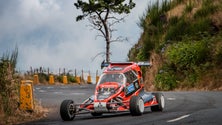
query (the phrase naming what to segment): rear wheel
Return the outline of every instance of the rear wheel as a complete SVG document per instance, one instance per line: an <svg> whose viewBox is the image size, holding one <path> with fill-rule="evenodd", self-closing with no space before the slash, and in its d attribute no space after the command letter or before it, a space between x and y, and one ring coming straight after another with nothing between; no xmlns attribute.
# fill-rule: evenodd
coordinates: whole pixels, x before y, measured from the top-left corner
<svg viewBox="0 0 222 125"><path fill-rule="evenodd" d="M70 100L65 100L61 103L60 110L60 114L61 118L65 121L70 121L74 119L76 111L76 108L74 104L74 101Z"/></svg>
<svg viewBox="0 0 222 125"><path fill-rule="evenodd" d="M130 100L130 111L131 115L136 116L142 115L144 111L144 101L140 98L142 97L136 96L132 96Z"/></svg>
<svg viewBox="0 0 222 125"><path fill-rule="evenodd" d="M163 111L163 110L165 106L165 102L164 97L162 93L151 93L156 97L158 105L152 106L151 107L151 111L155 112L156 111Z"/></svg>

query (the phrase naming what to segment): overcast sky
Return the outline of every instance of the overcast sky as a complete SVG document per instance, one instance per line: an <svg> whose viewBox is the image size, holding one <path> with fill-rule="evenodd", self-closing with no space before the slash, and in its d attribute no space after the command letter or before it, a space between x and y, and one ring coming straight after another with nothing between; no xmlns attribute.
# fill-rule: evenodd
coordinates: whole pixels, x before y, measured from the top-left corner
<svg viewBox="0 0 222 125"><path fill-rule="evenodd" d="M105 52L105 43L103 39L99 38L95 39L96 31L92 31L87 25L88 24L87 20L78 22L75 21L75 17L79 14L81 14L81 11L76 9L73 4L76 0L0 0L0 56L7 51L12 51L17 44L19 51L19 55L17 69L24 71L29 69L31 66L35 68L42 66L46 68L50 68L53 72L58 72L58 68L64 68L82 70L80 69L89 70L94 73L96 69L100 69L100 64L105 58L105 56L99 56L92 62L92 58L101 52ZM120 35L128 38L129 42L117 43L113 43L111 46L111 61L126 61L128 52L129 50L138 40L142 31L137 25L137 23L145 10L150 0L134 0L136 6L126 18L124 23L117 24L115 28L119 30L114 35Z"/></svg>

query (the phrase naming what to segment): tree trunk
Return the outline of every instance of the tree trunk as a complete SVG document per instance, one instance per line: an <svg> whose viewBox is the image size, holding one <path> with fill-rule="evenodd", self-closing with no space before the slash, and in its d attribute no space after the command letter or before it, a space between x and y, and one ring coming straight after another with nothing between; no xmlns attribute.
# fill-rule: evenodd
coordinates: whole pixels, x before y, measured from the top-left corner
<svg viewBox="0 0 222 125"><path fill-rule="evenodd" d="M105 33L106 47L106 62L110 62L110 34L107 24L106 20L103 21L103 22Z"/></svg>
<svg viewBox="0 0 222 125"><path fill-rule="evenodd" d="M110 40L108 39L106 39L106 62L110 62Z"/></svg>
<svg viewBox="0 0 222 125"><path fill-rule="evenodd" d="M106 62L110 62L110 33L109 28L107 24L107 21L109 13L109 9L107 9L106 15L104 19L102 18L100 14L102 13L99 14L98 12L98 16L102 23L104 27L104 31L106 32L101 31L105 38L106 42Z"/></svg>

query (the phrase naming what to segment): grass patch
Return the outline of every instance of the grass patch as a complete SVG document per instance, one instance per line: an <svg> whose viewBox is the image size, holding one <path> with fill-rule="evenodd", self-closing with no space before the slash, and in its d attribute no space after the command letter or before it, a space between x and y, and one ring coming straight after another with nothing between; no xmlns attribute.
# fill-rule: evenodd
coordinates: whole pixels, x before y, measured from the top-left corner
<svg viewBox="0 0 222 125"><path fill-rule="evenodd" d="M212 21L208 18L201 18L194 20L191 24L191 22L186 20L185 17L177 18L179 17L171 17L169 20L169 28L166 33L165 37L165 41L177 41L175 42L181 41L187 38L187 36L194 39L195 40L199 40L205 37L201 35L206 35L213 31L212 26Z"/></svg>
<svg viewBox="0 0 222 125"><path fill-rule="evenodd" d="M199 18L203 18L207 17L207 16L212 14L216 12L218 10L219 6L213 4L212 0L203 0L202 8L197 11L194 15L195 20L196 19Z"/></svg>
<svg viewBox="0 0 222 125"><path fill-rule="evenodd" d="M193 5L191 1L191 0L188 1L190 2L186 5L185 9L185 13L191 13L193 9Z"/></svg>
<svg viewBox="0 0 222 125"><path fill-rule="evenodd" d="M180 18L179 22L178 19L175 17L174 17L170 20L172 25L170 25L170 27L167 32L165 37L165 41L170 41L168 40L175 41L181 41L184 35L188 34L187 33L188 28L190 24L185 20L186 19Z"/></svg>

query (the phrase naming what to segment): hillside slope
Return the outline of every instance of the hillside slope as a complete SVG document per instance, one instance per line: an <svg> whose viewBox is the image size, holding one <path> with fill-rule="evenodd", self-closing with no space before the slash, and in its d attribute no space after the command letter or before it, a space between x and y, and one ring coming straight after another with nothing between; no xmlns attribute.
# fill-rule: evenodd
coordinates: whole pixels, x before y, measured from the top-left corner
<svg viewBox="0 0 222 125"><path fill-rule="evenodd" d="M139 26L144 30L137 44L133 47L131 49L128 54L129 60L135 60L139 61L150 60L154 65L146 70L145 79L146 89L164 90L187 89L217 90L222 90L222 0L174 0L170 2L164 1L162 3L156 2L155 4L149 5L145 13L140 19Z"/></svg>

